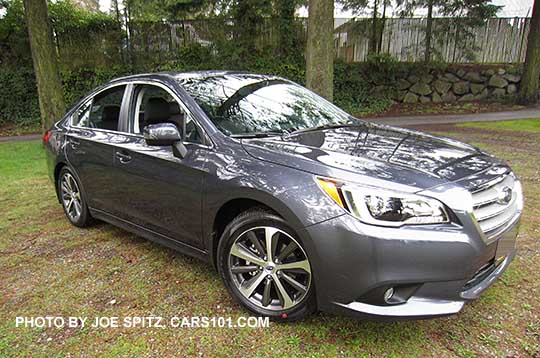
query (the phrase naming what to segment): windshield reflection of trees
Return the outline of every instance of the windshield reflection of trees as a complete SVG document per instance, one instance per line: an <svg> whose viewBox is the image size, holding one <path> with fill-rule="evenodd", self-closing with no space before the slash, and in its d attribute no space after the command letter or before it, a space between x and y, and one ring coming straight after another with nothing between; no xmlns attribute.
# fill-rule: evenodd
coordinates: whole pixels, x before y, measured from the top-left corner
<svg viewBox="0 0 540 358"><path fill-rule="evenodd" d="M323 125L347 123L351 118L347 113L308 90L278 77L246 74L226 74L219 76L209 76L189 74L189 77L179 77L179 83L198 103L212 120L217 127L227 134L236 134L273 131L286 132Z"/></svg>

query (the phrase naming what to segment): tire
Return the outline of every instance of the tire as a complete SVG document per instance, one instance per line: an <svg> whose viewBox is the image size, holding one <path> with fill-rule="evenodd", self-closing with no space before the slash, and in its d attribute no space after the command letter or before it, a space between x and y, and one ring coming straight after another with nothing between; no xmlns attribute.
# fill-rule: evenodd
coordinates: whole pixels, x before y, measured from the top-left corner
<svg viewBox="0 0 540 358"><path fill-rule="evenodd" d="M287 321L300 319L310 314L316 310L315 288L308 256L301 242L290 226L280 217L270 212L259 209L253 209L245 212L236 217L225 229L220 239L218 247L217 260L218 271L225 285L232 296L238 303L257 315ZM270 237L270 251L266 250L268 239Z"/></svg>
<svg viewBox="0 0 540 358"><path fill-rule="evenodd" d="M82 190L82 186L75 175L72 170L67 167L63 167L60 172L58 177L57 186L58 195L66 216L70 223L78 227L88 227L93 221L86 202L86 197Z"/></svg>

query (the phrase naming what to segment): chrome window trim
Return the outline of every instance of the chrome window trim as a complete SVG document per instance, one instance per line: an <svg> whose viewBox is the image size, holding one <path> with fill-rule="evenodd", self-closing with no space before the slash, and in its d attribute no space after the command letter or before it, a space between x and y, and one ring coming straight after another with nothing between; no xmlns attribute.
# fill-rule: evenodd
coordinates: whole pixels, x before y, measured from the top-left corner
<svg viewBox="0 0 540 358"><path fill-rule="evenodd" d="M123 109L128 96L125 95L129 93L128 90L131 91L129 87L130 82L128 81L122 82L115 82L110 85L103 88L97 91L92 93L83 99L81 104L71 113L69 120L69 128L73 128L85 130L96 130L108 133L118 133L122 134L126 132L115 130L110 130L99 128L84 127L73 124L73 117L77 111L89 101L93 101L96 96L103 92L115 87L122 86L122 85L126 86L120 107L121 109L119 116L118 126L120 126L122 119Z"/></svg>
<svg viewBox="0 0 540 358"><path fill-rule="evenodd" d="M183 141L183 144L197 145L202 148L211 149L215 149L215 144L204 128L193 114L181 100L178 95L171 90L169 86L158 80L138 80L128 80L116 81L105 87L93 92L84 98L77 108L75 108L69 117L68 124L68 128L83 130L91 130L105 133L120 134L144 139L143 135L132 133L128 131L109 130L98 128L84 127L73 124L73 117L80 108L90 100L94 100L94 97L105 91L117 86L126 86L124 95L121 106L122 110L126 105L129 109L130 104L124 102L128 100L131 102L131 98L133 94L133 85L143 84L156 85L169 92L174 99L178 102L181 107L192 119L196 125L201 131L204 139L208 144ZM129 118L126 118L128 127L129 131ZM119 118L119 125L122 119L123 118ZM129 93L129 97L125 95Z"/></svg>
<svg viewBox="0 0 540 358"><path fill-rule="evenodd" d="M182 144L194 146L193 145L203 148L209 149L213 149L215 147L199 143L192 142L186 141L182 141ZM131 133L125 132L121 132L122 135L131 137L144 140L144 136L140 134ZM103 130L101 131L105 131L107 130Z"/></svg>

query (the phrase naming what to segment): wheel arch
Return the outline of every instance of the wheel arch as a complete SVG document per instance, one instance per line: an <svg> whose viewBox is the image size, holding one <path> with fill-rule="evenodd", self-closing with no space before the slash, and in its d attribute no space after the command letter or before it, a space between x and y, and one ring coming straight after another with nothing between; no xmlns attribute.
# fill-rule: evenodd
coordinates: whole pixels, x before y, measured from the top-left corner
<svg viewBox="0 0 540 358"><path fill-rule="evenodd" d="M87 200L87 194L85 190L84 186L77 172L68 162L60 161L56 163L54 170L54 178L55 192L57 196L58 201L61 203L60 199L60 195L58 191L58 183L60 172L61 172L63 168L68 168L69 171L74 175L77 180L83 195L86 199L84 200Z"/></svg>
<svg viewBox="0 0 540 358"><path fill-rule="evenodd" d="M58 182L60 173L63 167L67 166L67 163L61 161L61 162L56 163L54 170L54 183L55 191L57 198L57 199L60 203L60 196L58 190Z"/></svg>
<svg viewBox="0 0 540 358"><path fill-rule="evenodd" d="M268 211L282 218L290 224L293 229L299 229L304 226L296 215L284 204L274 197L269 195L251 195L247 195L231 198L222 202L221 205L218 205L210 222L208 223L211 230L207 236L207 245L211 263L216 267L217 262L216 258L218 244L222 234L227 225L236 217L245 211L257 208Z"/></svg>

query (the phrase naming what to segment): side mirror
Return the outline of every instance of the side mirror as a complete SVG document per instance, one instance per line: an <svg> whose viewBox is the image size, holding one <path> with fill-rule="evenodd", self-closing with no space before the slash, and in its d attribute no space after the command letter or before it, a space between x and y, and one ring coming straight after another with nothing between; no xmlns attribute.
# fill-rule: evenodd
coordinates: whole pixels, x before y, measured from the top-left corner
<svg viewBox="0 0 540 358"><path fill-rule="evenodd" d="M173 145L174 143L182 140L180 131L178 130L177 126L171 123L159 123L145 126L143 131L143 135L145 140L148 145L155 146L164 146Z"/></svg>
<svg viewBox="0 0 540 358"><path fill-rule="evenodd" d="M182 141L182 136L177 126L171 123L157 123L159 124L148 125L144 127L143 134L146 143L151 146L167 146L171 145L173 149L173 153L176 157L183 158L187 155L187 149Z"/></svg>

